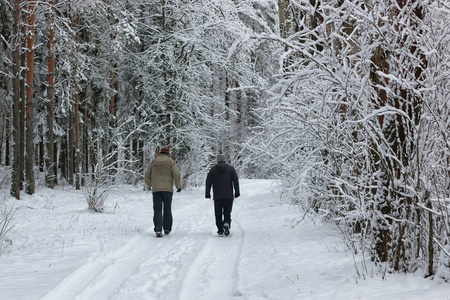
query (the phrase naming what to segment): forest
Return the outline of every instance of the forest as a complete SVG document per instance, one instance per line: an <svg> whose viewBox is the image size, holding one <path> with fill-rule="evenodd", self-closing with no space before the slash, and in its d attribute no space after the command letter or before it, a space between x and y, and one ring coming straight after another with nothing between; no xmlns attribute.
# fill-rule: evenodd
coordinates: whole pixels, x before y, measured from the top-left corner
<svg viewBox="0 0 450 300"><path fill-rule="evenodd" d="M302 207L301 219L313 214L335 224L351 251L365 253L386 272L413 272L423 268L427 277L450 281L450 26L450 2L442 0L100 0L0 0L0 168L5 176L0 179L0 186L19 201L22 193L33 194L40 187L56 188L63 186L87 190L89 209L101 212L103 195L113 183L141 183L145 169L161 147L169 147L173 158L181 168L183 188L202 185L217 153L222 152L243 178L278 178L283 186L282 200ZM8 209L0 218L0 228L8 222Z"/></svg>

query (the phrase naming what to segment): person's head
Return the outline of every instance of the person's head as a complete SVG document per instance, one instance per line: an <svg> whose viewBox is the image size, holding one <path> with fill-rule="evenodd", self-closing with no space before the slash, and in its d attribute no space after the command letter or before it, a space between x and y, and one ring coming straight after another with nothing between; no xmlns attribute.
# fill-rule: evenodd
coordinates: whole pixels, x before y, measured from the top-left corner
<svg viewBox="0 0 450 300"><path fill-rule="evenodd" d="M225 161L225 156L221 153L220 152L217 156L217 162Z"/></svg>
<svg viewBox="0 0 450 300"><path fill-rule="evenodd" d="M165 147L160 150L160 154L163 154L170 155L170 151L168 147Z"/></svg>

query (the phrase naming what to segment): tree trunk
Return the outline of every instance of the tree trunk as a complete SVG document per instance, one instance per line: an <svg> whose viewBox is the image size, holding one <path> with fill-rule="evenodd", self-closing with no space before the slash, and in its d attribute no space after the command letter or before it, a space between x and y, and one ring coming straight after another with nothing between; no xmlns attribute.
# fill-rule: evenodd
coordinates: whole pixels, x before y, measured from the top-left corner
<svg viewBox="0 0 450 300"><path fill-rule="evenodd" d="M59 163L58 158L59 158L58 151L58 144L55 140L54 142L53 147L53 162L54 162L53 166L54 182L55 186L58 185L58 175L57 177L58 171L58 165Z"/></svg>
<svg viewBox="0 0 450 300"><path fill-rule="evenodd" d="M14 0L13 27L13 39L12 64L13 86L13 134L14 144L13 148L14 154L14 159L12 169L11 195L20 201L20 156L18 155L20 151L20 141L21 137L20 124L20 47L21 43L19 34L20 20L20 0Z"/></svg>
<svg viewBox="0 0 450 300"><path fill-rule="evenodd" d="M428 215L428 226L429 224L428 233L428 267L426 276L432 276L434 273L433 267L434 263L434 259L433 238L433 231L434 233L433 226L433 218L431 201L429 199L427 203L427 208L429 208Z"/></svg>
<svg viewBox="0 0 450 300"><path fill-rule="evenodd" d="M69 152L68 149L67 134L66 134L61 137L61 143L60 156L59 163L61 167L61 176L68 180L69 176L68 175L68 165L69 161L68 156Z"/></svg>
<svg viewBox="0 0 450 300"><path fill-rule="evenodd" d="M73 77L75 90L74 105L74 123L75 139L74 143L75 149L75 156L74 160L75 164L74 168L75 174L75 185L77 190L81 189L80 188L80 149L79 142L80 138L79 127L79 88L77 80L77 66L78 68L77 60L76 56L74 63L74 75ZM75 26L76 34L75 43L76 41L76 54L78 57L79 47L79 38L80 34L78 29L80 24L80 15L81 14L77 13L77 18Z"/></svg>
<svg viewBox="0 0 450 300"><path fill-rule="evenodd" d="M45 149L44 138L45 137L41 136L41 140L38 145L38 151L39 149L38 156L38 162L39 170L40 172L44 172L45 153Z"/></svg>
<svg viewBox="0 0 450 300"><path fill-rule="evenodd" d="M27 25L28 25L26 38L27 42L27 63L26 80L27 84L26 89L26 161L26 179L27 183L25 192L31 195L35 193L34 167L33 160L34 153L33 132L34 121L33 120L33 99L34 87L33 83L34 75L33 73L34 69L34 50L35 28L35 1L31 0L27 0Z"/></svg>
<svg viewBox="0 0 450 300"><path fill-rule="evenodd" d="M21 65L20 88L20 104L19 108L20 120L20 129L19 154L19 164L20 188L22 191L24 187L25 177L25 121L26 111L25 107L26 103L26 56L27 52L23 49L26 49L27 45L27 41L26 36L27 27L22 25L21 29L22 35L22 48L20 55ZM21 14L21 18L23 25L27 22L25 14Z"/></svg>
<svg viewBox="0 0 450 300"><path fill-rule="evenodd" d="M6 166L10 166L11 164L11 159L10 155L11 151L10 147L12 146L10 145L11 139L11 134L10 130L11 126L11 116L9 115L4 119L6 119L5 132L5 159L4 163ZM7 111L7 113L10 113L10 111ZM1 158L0 160L1 162Z"/></svg>
<svg viewBox="0 0 450 300"><path fill-rule="evenodd" d="M290 19L289 7L290 5L289 0L278 0L279 15L279 19L280 33L281 37L285 38L289 36L291 28L291 24L292 22Z"/></svg>
<svg viewBox="0 0 450 300"><path fill-rule="evenodd" d="M115 120L116 112L115 108L116 104L115 98L116 98L114 94L110 97L109 111L111 118L111 127L114 127L115 125ZM114 60L115 59L111 58L110 67L111 67L110 76L110 87L111 91L114 91L116 87L115 84L115 65Z"/></svg>
<svg viewBox="0 0 450 300"><path fill-rule="evenodd" d="M89 152L89 131L88 108L89 84L90 83L87 83L85 88L84 101L84 119L83 128L82 149L83 154L82 156L84 161L83 166L82 172L84 175L83 174L81 185L85 185L85 177L89 172L89 163L90 159Z"/></svg>
<svg viewBox="0 0 450 300"><path fill-rule="evenodd" d="M115 90L116 90L116 75L115 71L116 65L114 57L114 49L111 53L110 66L111 70L110 71L110 89L113 94L110 96L109 111L111 120L110 121L110 126L113 133L115 128L117 124L116 113L116 108L117 102ZM112 165L113 164L117 164L118 157L116 144L111 144L110 142L109 147L109 153L116 153L111 156L108 164ZM109 35L114 43L115 38L116 38L114 34Z"/></svg>
<svg viewBox="0 0 450 300"><path fill-rule="evenodd" d="M67 131L68 129L67 158L67 164L68 176L67 178L70 185L74 185L74 165L75 167L74 158L74 110L70 109L68 116L68 126ZM69 4L69 20L70 26L73 32L73 23L73 15L72 6L73 5ZM73 66L75 58L72 57L72 72L71 77L72 75L71 81L73 82L75 81L74 76L75 76L74 71L75 66ZM73 36L72 38L73 42L75 39ZM72 53L73 55L73 50Z"/></svg>
<svg viewBox="0 0 450 300"><path fill-rule="evenodd" d="M67 178L70 185L74 185L74 165L75 167L74 158L74 118L73 114L74 114L73 110L69 110L68 123L68 132L67 137L68 135L67 148L67 153L66 151L67 159Z"/></svg>
<svg viewBox="0 0 450 300"><path fill-rule="evenodd" d="M47 170L46 179L46 183L49 188L54 188L55 184L55 179L56 175L54 165L55 167L54 152L54 134L53 130L54 116L54 86L55 64L55 58L54 47L55 43L54 38L55 14L54 0L50 0L49 4L51 7L50 24L50 28L48 38L48 55L47 96L48 97L47 104L47 119L46 117L47 124L47 133L46 131L47 145L46 143L47 148L46 165Z"/></svg>
<svg viewBox="0 0 450 300"><path fill-rule="evenodd" d="M396 117L395 128L391 131L393 152L397 155L399 166L395 166L396 171L395 176L398 182L407 181L410 177L412 182L417 177L420 169L420 165L414 165L414 158L420 137L417 136L416 129L420 122L423 104L420 96L401 86L398 90L397 94L399 95L394 102L394 107L406 113L408 119L398 113ZM402 43L402 48L408 49L411 57L415 57L414 62L410 62L408 67L404 72L411 72L413 75L412 81L416 82L421 82L425 73L421 72L427 68L427 60L423 52L416 47L413 42L411 46L406 45L407 38L403 37ZM398 0L399 10L398 14L401 15L405 6L409 5L414 6L413 12L414 16L408 15L408 19L412 20L408 23L408 29L414 32L421 33L419 22L424 19L423 12L423 7L418 0L407 2L402 0ZM400 213L407 211L420 204L414 201L419 198L413 196L406 190L403 188L395 188L396 192L400 200ZM403 266L414 257L415 253L404 253L403 258ZM405 248L405 239L401 238L398 242L398 248ZM399 25L398 32L405 31L403 25ZM410 173L400 172L400 170L412 170ZM415 192L420 194L420 184ZM410 221L410 214L404 214L407 215L406 220ZM430 252L431 262L434 254ZM432 218L430 218L431 225L430 230L432 230ZM415 65L417 60L421 64ZM429 268L432 272L433 264ZM409 224L405 222L405 227Z"/></svg>

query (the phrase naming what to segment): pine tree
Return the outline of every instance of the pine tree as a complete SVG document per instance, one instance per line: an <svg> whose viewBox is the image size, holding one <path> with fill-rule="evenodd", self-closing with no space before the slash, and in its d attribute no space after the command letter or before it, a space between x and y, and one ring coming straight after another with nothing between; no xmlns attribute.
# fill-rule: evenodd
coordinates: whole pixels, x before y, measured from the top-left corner
<svg viewBox="0 0 450 300"><path fill-rule="evenodd" d="M36 4L35 0L27 0L26 11L26 52L27 67L26 74L26 160L25 164L26 168L26 193L31 195L35 193L34 164L34 137L33 133L34 127L33 117L34 95L34 51L35 27L35 20L36 16L35 12Z"/></svg>
<svg viewBox="0 0 450 300"><path fill-rule="evenodd" d="M11 195L15 197L18 201L20 198L20 176L21 168L19 152L20 152L20 142L21 138L20 121L21 121L20 114L20 63L20 48L21 44L20 37L21 2L20 0L19 0L14 0L13 25L13 35L12 44L13 48L12 55L13 95L13 137L14 141L13 152L14 157L11 180L12 184L11 189Z"/></svg>
<svg viewBox="0 0 450 300"><path fill-rule="evenodd" d="M54 103L55 85L54 81L55 75L55 35L54 31L55 23L55 0L50 0L49 4L51 10L49 23L50 25L48 37L48 64L47 87L47 120L47 130L46 134L47 142L46 169L47 167L46 182L48 187L53 188L55 187L57 170L54 152Z"/></svg>

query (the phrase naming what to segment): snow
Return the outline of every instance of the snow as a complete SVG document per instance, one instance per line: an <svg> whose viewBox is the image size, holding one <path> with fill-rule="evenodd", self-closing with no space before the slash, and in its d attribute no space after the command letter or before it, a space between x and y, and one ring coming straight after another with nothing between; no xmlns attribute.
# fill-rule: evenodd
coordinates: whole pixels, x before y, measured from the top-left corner
<svg viewBox="0 0 450 300"><path fill-rule="evenodd" d="M141 187L122 185L111 190L107 202L107 213L93 213L88 211L83 192L68 188L40 189L32 196L23 194L20 202L6 196L6 205L13 205L18 209L12 222L13 227L8 234L11 243L0 258L0 299L198 299L450 299L450 285L423 278L422 274L387 274L384 281L379 271L368 259L364 279L357 276L355 264L362 273L361 254L353 257L352 252L345 247L332 226L311 218L306 218L297 224L303 215L297 207L279 202L279 187L274 180L245 180L241 181L241 197L235 200L232 216L231 236L218 238L215 227L212 200L204 198L204 189L200 188L174 193L173 205L174 225L172 234L157 239L153 232L151 194Z"/></svg>

